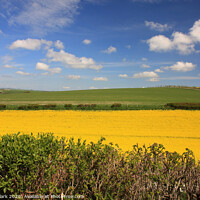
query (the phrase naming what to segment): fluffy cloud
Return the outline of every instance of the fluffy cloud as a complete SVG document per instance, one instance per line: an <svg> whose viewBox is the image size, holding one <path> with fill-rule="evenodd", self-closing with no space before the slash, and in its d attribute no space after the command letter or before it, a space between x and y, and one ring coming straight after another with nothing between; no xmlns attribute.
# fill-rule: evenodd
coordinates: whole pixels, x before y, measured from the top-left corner
<svg viewBox="0 0 200 200"><path fill-rule="evenodd" d="M57 0L55 5L55 0L47 0L43 1L39 0L35 0L27 1L25 4L24 1L19 1L17 5L14 0L7 0L10 5L9 10L9 15L7 15L10 24L17 24L29 26L35 34L44 34L49 31L55 30L73 23L73 19L75 14L77 14L77 10L79 7L80 0ZM18 12L15 11L17 10Z"/></svg>
<svg viewBox="0 0 200 200"><path fill-rule="evenodd" d="M189 54L193 52L194 50L194 45L192 39L189 35L184 34L180 32L176 32L172 34L173 38L173 48L177 49L181 54Z"/></svg>
<svg viewBox="0 0 200 200"><path fill-rule="evenodd" d="M149 47L150 51L160 52L164 51L168 51L172 49L173 49L173 42L168 38L162 35L157 35L159 36L155 36L153 37L148 40L147 41L148 45L149 43Z"/></svg>
<svg viewBox="0 0 200 200"><path fill-rule="evenodd" d="M47 66L47 64L38 62L36 65L36 70L40 70L47 71L52 74L54 74L61 73L62 69L58 67L56 68L50 68L48 64ZM42 75L46 75L49 73L45 72L47 73L43 73Z"/></svg>
<svg viewBox="0 0 200 200"><path fill-rule="evenodd" d="M8 68L13 69L11 68L16 68L16 67L9 65L5 64L7 65L4 65L4 68Z"/></svg>
<svg viewBox="0 0 200 200"><path fill-rule="evenodd" d="M75 56L75 55L68 53L63 50L60 50L60 52L57 52L52 49L49 49L47 53L47 58L51 59L48 61L53 62L61 62L65 67L69 67L79 69L92 69L99 70L104 67L101 65L97 65L93 59L91 58L82 57L80 58Z"/></svg>
<svg viewBox="0 0 200 200"><path fill-rule="evenodd" d="M57 49L64 49L64 47L63 43L59 40L57 40L54 44Z"/></svg>
<svg viewBox="0 0 200 200"><path fill-rule="evenodd" d="M157 78L158 76L155 72L151 71L150 72L146 71L145 72L137 73L132 76L135 78L147 78L145 77L149 78L147 77L152 78Z"/></svg>
<svg viewBox="0 0 200 200"><path fill-rule="evenodd" d="M160 73L165 72L160 69L155 69L155 72Z"/></svg>
<svg viewBox="0 0 200 200"><path fill-rule="evenodd" d="M118 76L122 78L128 78L128 75L126 74L119 74Z"/></svg>
<svg viewBox="0 0 200 200"><path fill-rule="evenodd" d="M91 40L87 39L86 39L82 41L82 43L87 45L91 44Z"/></svg>
<svg viewBox="0 0 200 200"><path fill-rule="evenodd" d="M193 26L190 30L190 33L189 33L194 42L200 42L200 20L199 20L195 22Z"/></svg>
<svg viewBox="0 0 200 200"><path fill-rule="evenodd" d="M22 48L30 50L39 50L43 44L44 46L45 44L45 49L48 49L51 45L52 47L52 43L51 41L47 41L42 39L41 40L37 39L31 39L29 38L25 40L17 40L11 44L9 48L11 49Z"/></svg>
<svg viewBox="0 0 200 200"><path fill-rule="evenodd" d="M150 51L160 52L165 51L176 50L181 54L189 54L195 51L195 45L196 43L200 43L200 20L199 20L195 22L193 26L190 30L188 34L186 34L179 32L174 32L171 39L163 35L158 35L153 37L146 41L149 46Z"/></svg>
<svg viewBox="0 0 200 200"><path fill-rule="evenodd" d="M42 70L46 71L49 70L49 65L42 63L38 62L36 65L36 70Z"/></svg>
<svg viewBox="0 0 200 200"><path fill-rule="evenodd" d="M0 34L3 34L2 30L0 30Z"/></svg>
<svg viewBox="0 0 200 200"><path fill-rule="evenodd" d="M93 80L96 81L108 81L108 78L104 77L94 77Z"/></svg>
<svg viewBox="0 0 200 200"><path fill-rule="evenodd" d="M150 66L145 64L141 64L143 65L140 67L145 68L150 68Z"/></svg>
<svg viewBox="0 0 200 200"><path fill-rule="evenodd" d="M107 49L102 51L104 53L110 54L118 51L117 50L115 47L111 46Z"/></svg>
<svg viewBox="0 0 200 200"><path fill-rule="evenodd" d="M169 70L177 71L181 72L185 72L194 70L196 66L195 64L187 62L177 62L177 63L173 65L168 67L164 67L164 69Z"/></svg>
<svg viewBox="0 0 200 200"><path fill-rule="evenodd" d="M63 86L63 89L70 89L72 87L67 86Z"/></svg>
<svg viewBox="0 0 200 200"><path fill-rule="evenodd" d="M77 80L81 78L80 75L68 75L67 77L68 79Z"/></svg>
<svg viewBox="0 0 200 200"><path fill-rule="evenodd" d="M150 27L150 29L155 30L161 32L168 30L171 28L170 26L166 24L162 24L148 21L145 21L145 25L148 27Z"/></svg>
<svg viewBox="0 0 200 200"><path fill-rule="evenodd" d="M21 71L17 71L16 74L28 76L32 74Z"/></svg>

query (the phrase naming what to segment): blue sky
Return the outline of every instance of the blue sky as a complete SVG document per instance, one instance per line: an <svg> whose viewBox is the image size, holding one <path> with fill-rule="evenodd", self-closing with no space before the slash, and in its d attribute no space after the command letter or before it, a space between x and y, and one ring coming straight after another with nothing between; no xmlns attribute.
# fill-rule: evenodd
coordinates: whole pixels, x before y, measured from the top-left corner
<svg viewBox="0 0 200 200"><path fill-rule="evenodd" d="M177 85L200 86L200 0L56 0L0 0L0 42L1 46L0 51L0 88L15 88L41 90L69 90L115 88L125 88L148 87L166 85Z"/></svg>

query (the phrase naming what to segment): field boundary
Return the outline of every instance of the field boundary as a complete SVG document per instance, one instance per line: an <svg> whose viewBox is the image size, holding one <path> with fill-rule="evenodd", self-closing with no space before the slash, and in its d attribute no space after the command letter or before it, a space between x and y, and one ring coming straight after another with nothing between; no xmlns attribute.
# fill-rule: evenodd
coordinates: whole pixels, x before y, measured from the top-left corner
<svg viewBox="0 0 200 200"><path fill-rule="evenodd" d="M50 110L89 110L87 111L94 110L109 110L159 110L200 110L200 103L170 103L163 105L138 105L128 104L115 103L111 104L21 104L12 105L8 104L0 104L0 110Z"/></svg>

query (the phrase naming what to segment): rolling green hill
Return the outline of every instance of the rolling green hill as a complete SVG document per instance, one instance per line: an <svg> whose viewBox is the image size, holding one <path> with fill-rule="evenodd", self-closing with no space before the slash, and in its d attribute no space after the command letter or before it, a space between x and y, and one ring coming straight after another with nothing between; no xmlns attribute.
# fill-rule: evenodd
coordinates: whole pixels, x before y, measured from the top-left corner
<svg viewBox="0 0 200 200"><path fill-rule="evenodd" d="M92 90L70 91L36 91L14 90L0 90L0 104L22 104L29 103L27 104L34 103L52 103L61 104L70 103L74 104L85 103L108 104L117 103L139 105L163 105L167 103L174 102L191 102L195 103L200 102L200 90L196 89L182 88L130 88L126 89L110 89Z"/></svg>

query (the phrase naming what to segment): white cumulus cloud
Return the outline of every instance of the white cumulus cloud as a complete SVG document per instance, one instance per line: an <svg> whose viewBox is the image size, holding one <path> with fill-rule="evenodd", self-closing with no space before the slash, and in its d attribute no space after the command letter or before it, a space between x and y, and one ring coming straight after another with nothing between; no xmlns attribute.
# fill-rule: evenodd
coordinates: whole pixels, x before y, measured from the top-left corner
<svg viewBox="0 0 200 200"><path fill-rule="evenodd" d="M87 45L91 44L91 40L87 39L86 39L82 41L82 43Z"/></svg>
<svg viewBox="0 0 200 200"><path fill-rule="evenodd" d="M25 72L21 71L17 71L16 74L28 76L32 74Z"/></svg>
<svg viewBox="0 0 200 200"><path fill-rule="evenodd" d="M137 73L132 76L135 78L147 78L145 77L153 78L157 78L158 76L155 72L151 71L144 71L146 72Z"/></svg>
<svg viewBox="0 0 200 200"><path fill-rule="evenodd" d="M54 44L57 49L64 49L64 47L63 43L59 40L57 40Z"/></svg>
<svg viewBox="0 0 200 200"><path fill-rule="evenodd" d="M70 89L72 87L67 86L63 86L63 89Z"/></svg>
<svg viewBox="0 0 200 200"><path fill-rule="evenodd" d="M39 50L43 44L44 45L46 50L47 49L51 46L52 46L52 42L50 41L45 40L41 39L42 40L36 39L31 39L29 38L25 40L17 40L13 42L10 46L10 49L23 48L23 49L34 50Z"/></svg>
<svg viewBox="0 0 200 200"><path fill-rule="evenodd" d="M68 53L63 50L60 50L60 52L57 52L52 49L49 49L46 55L50 62L61 62L64 66L68 68L69 67L79 69L90 69L99 70L104 67L101 65L97 65L93 59L92 58L80 57L80 58L75 56L75 55Z"/></svg>
<svg viewBox="0 0 200 200"><path fill-rule="evenodd" d="M147 44L149 45L149 49L150 51L161 52L165 52L173 50L177 50L180 54L189 54L193 52L195 52L195 45L198 43L200 43L200 20L199 20L195 22L193 26L190 30L188 34L186 34L179 32L174 32L171 37L172 38L169 38L163 35L158 35L151 38L147 40Z"/></svg>
<svg viewBox="0 0 200 200"><path fill-rule="evenodd" d="M172 49L173 49L173 42L168 38L162 35L158 35L156 36L155 36L151 38L148 40L147 41L148 45L149 43L149 47L150 51L160 52L164 51L168 51Z"/></svg>
<svg viewBox="0 0 200 200"><path fill-rule="evenodd" d="M158 73L160 73L165 72L163 70L159 69L155 69L154 71Z"/></svg>
<svg viewBox="0 0 200 200"><path fill-rule="evenodd" d="M122 78L128 78L128 75L126 74L119 74L118 76Z"/></svg>
<svg viewBox="0 0 200 200"><path fill-rule="evenodd" d="M46 65L48 64L38 62L36 65L36 70L42 70L47 71L49 69L49 65Z"/></svg>
<svg viewBox="0 0 200 200"><path fill-rule="evenodd" d="M162 24L150 21L145 21L145 25L151 29L154 30L161 32L169 30L171 27L170 26L166 24Z"/></svg>
<svg viewBox="0 0 200 200"><path fill-rule="evenodd" d="M164 67L164 69L169 70L177 71L182 72L193 71L195 69L196 65L192 63L188 62L177 62L177 63L173 65L168 67Z"/></svg>
<svg viewBox="0 0 200 200"><path fill-rule="evenodd" d="M48 64L47 66L47 64L38 62L36 65L36 70L40 70L47 71L52 74L54 74L61 73L62 69L58 67L54 68L50 68ZM43 73L42 75L46 75L49 73L45 72L47 73Z"/></svg>
<svg viewBox="0 0 200 200"><path fill-rule="evenodd" d="M96 81L108 81L108 78L104 77L94 77L93 80Z"/></svg>
<svg viewBox="0 0 200 200"><path fill-rule="evenodd" d="M117 51L116 47L111 46L107 49L102 51L104 53L110 54L116 52L117 52Z"/></svg>
<svg viewBox="0 0 200 200"><path fill-rule="evenodd" d="M194 42L200 42L200 19L198 20L194 23L194 24L192 28L191 28L189 33Z"/></svg>
<svg viewBox="0 0 200 200"><path fill-rule="evenodd" d="M13 68L17 68L15 67L7 64L3 66L5 67L3 68L8 68L12 69Z"/></svg>

